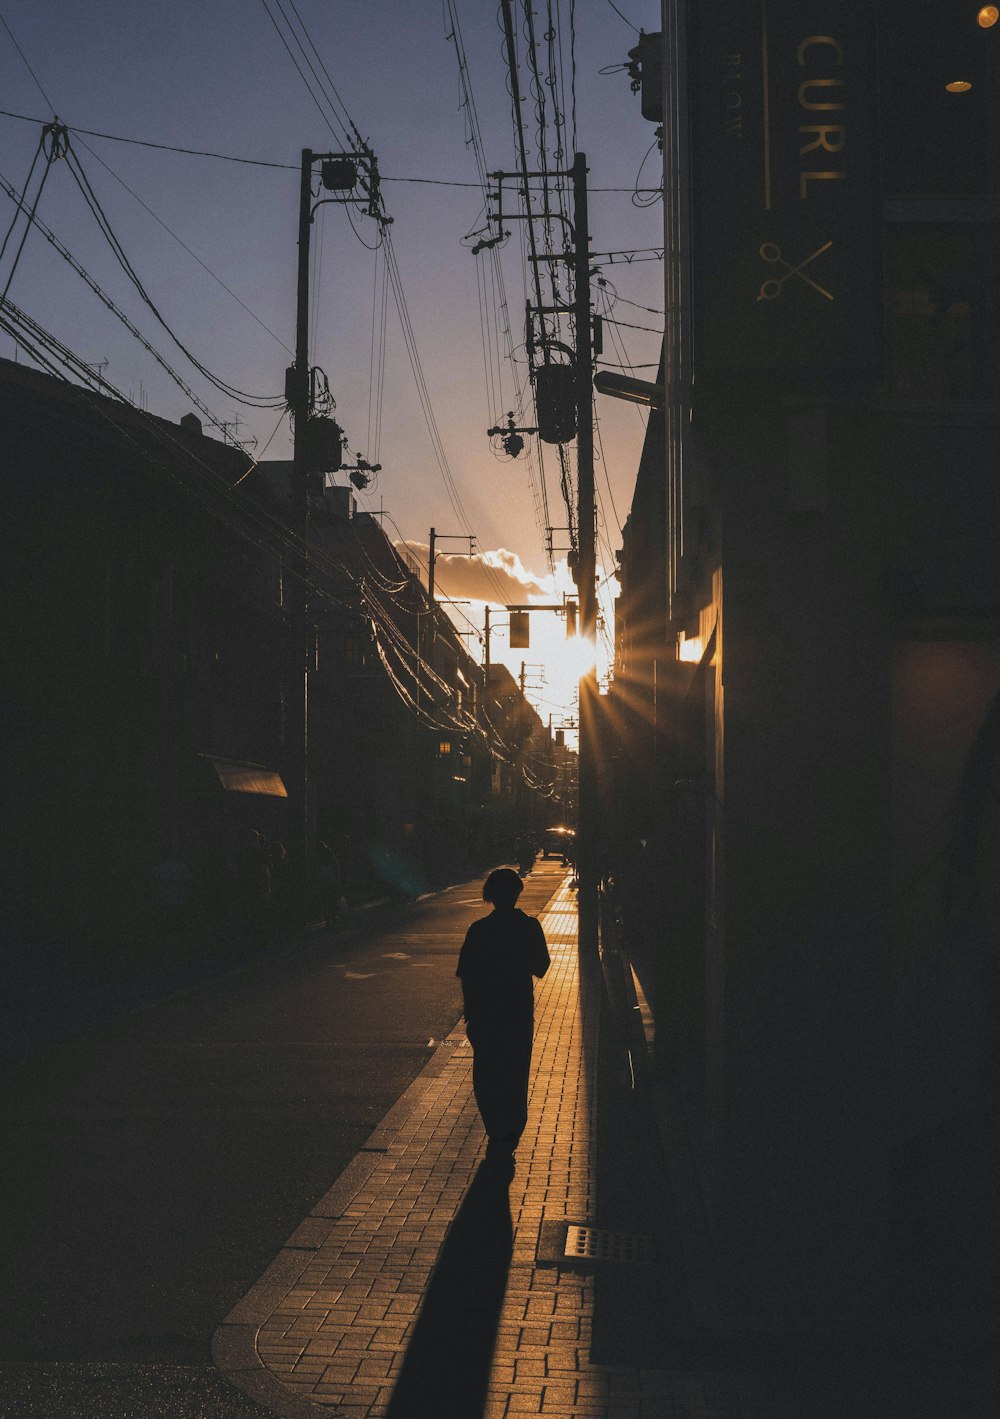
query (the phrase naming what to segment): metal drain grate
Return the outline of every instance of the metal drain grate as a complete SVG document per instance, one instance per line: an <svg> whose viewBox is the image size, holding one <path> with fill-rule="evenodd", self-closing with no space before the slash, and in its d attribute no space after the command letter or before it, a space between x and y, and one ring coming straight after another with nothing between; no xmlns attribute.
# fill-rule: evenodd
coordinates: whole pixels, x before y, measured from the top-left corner
<svg viewBox="0 0 1000 1419"><path fill-rule="evenodd" d="M575 1259L615 1262L626 1264L649 1264L652 1239L647 1235L622 1232L587 1226L571 1224L567 1229L564 1256Z"/></svg>

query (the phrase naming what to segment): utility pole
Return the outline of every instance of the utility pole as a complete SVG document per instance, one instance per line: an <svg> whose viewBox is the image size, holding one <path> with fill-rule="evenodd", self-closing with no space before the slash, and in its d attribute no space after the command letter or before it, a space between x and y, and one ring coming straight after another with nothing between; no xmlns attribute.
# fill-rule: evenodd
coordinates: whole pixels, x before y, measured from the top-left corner
<svg viewBox="0 0 1000 1419"><path fill-rule="evenodd" d="M296 302L296 330L294 364L286 371L285 396L293 421L294 437L290 492L292 523L303 541L303 580L292 612L299 652L287 688L286 751L291 802L291 846L305 884L313 847L315 808L310 780L310 734L309 675L315 661L314 632L311 623L309 597L310 561L310 494L312 482L326 472L341 467L342 432L332 420L314 415L314 384L308 350L310 238L314 211L325 202L366 202L369 215L379 217L378 177L373 155L317 153L307 148L301 151ZM321 163L321 186L330 196L314 201L313 184L316 162ZM364 199L353 196L359 177L359 161L367 161Z"/></svg>
<svg viewBox="0 0 1000 1419"><path fill-rule="evenodd" d="M531 210L528 180L571 176L573 188L573 254L537 255L532 244L531 262L569 260L574 272L573 305L537 306L534 312L540 316L572 314L575 328L575 351L543 334L544 350L562 349L572 357L572 387L577 448L577 500L578 546L574 576L578 590L580 635L595 647L595 664L581 676L579 687L579 764L577 858L579 884L578 909L578 942L581 955L591 960L597 957L599 939L597 846L599 838L597 748L599 699L596 669L597 606L593 418L594 338L591 307L587 163L584 153L576 153L570 172L528 172L522 144L522 172L490 174L498 181L496 222L516 216L503 210L503 181L514 177L521 183L526 212L517 216L528 223L529 236L533 222L548 216ZM536 370L536 404L542 441L563 444L572 438L553 390L552 406L544 408L537 394ZM488 431L491 436L502 435L506 451L515 457L523 443L510 415L507 430L498 427ZM513 33L510 6L505 1L503 8L508 47L513 54ZM529 333L529 354L535 349ZM546 363L546 370L559 369Z"/></svg>
<svg viewBox="0 0 1000 1419"><path fill-rule="evenodd" d="M484 639L484 667L485 689L488 695L491 667L490 637L491 633L490 616L491 612L489 603L485 604Z"/></svg>
<svg viewBox="0 0 1000 1419"><path fill-rule="evenodd" d="M433 660L436 636L435 587L436 544L438 540L461 540L469 542L469 551L451 554L472 557L476 555L475 536L468 534L438 534L435 528L431 526L429 534L428 599L429 603L429 626L423 642L424 648L423 653L428 660Z"/></svg>
<svg viewBox="0 0 1000 1419"><path fill-rule="evenodd" d="M582 955L596 959L599 938L597 849L599 820L597 769L597 727L598 693L596 662L597 623L593 414L593 353L591 318L589 230L586 156L577 152L572 169L574 204L574 308L576 343L577 467L578 554L576 576L579 600L580 636L595 646L595 663L582 674L579 687L579 766L577 868L579 880L578 911L578 944Z"/></svg>
<svg viewBox="0 0 1000 1419"><path fill-rule="evenodd" d="M290 378L289 403L294 423L292 491L293 501L305 527L308 516L307 436L306 429L310 415L310 382L308 346L309 286L310 243L312 216L312 175L315 156L311 150L303 149L301 156L298 237L297 294L295 356Z"/></svg>
<svg viewBox="0 0 1000 1419"><path fill-rule="evenodd" d="M307 453L307 427L311 411L308 346L309 274L311 222L313 152L306 148L301 153L297 267L296 334L294 363L286 374L286 395L293 422L293 463L290 481L290 495L293 525L301 536L304 550L304 576L295 591L291 612L297 652L293 657L287 694L286 751L289 764L290 820L289 834L292 857L301 877L300 892L306 889L311 843L309 752L309 518Z"/></svg>
<svg viewBox="0 0 1000 1419"><path fill-rule="evenodd" d="M475 534L438 534L435 528L431 526L429 534L428 598L433 608L435 593L436 542L440 540L462 540L469 542L469 551L450 554L452 555L472 557L476 555Z"/></svg>

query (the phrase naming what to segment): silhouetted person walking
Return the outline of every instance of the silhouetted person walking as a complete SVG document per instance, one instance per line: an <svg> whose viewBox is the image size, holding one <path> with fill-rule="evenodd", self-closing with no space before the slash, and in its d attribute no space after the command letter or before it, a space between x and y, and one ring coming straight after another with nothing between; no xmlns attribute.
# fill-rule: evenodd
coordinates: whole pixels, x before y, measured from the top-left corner
<svg viewBox="0 0 1000 1419"><path fill-rule="evenodd" d="M527 1098L533 1036L533 976L543 977L550 964L544 933L537 918L530 917L515 906L524 884L512 868L500 868L490 873L483 886L483 900L493 905L493 912L470 925L459 958L457 973L462 983L467 1034L474 1051L473 1084L477 1104L489 1139L487 1157L511 1158L527 1121Z"/></svg>

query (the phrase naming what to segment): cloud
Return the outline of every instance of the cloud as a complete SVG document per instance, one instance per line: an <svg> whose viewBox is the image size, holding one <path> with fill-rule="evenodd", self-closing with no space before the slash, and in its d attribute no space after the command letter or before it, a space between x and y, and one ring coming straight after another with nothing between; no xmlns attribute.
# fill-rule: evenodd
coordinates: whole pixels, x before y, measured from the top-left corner
<svg viewBox="0 0 1000 1419"><path fill-rule="evenodd" d="M522 602L533 596L552 596L551 577L539 578L525 567L516 553L503 548L477 552L473 557L450 554L437 548L435 556L435 594L439 597L487 602L497 605ZM405 546L426 565L429 558L429 545L409 541ZM400 550L405 550L404 544L396 543Z"/></svg>

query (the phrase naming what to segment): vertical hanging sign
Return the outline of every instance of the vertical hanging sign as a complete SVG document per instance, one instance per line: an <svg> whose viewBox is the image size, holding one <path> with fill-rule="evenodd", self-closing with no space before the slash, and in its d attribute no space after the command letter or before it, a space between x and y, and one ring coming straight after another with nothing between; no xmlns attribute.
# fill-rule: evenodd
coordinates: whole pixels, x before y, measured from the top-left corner
<svg viewBox="0 0 1000 1419"><path fill-rule="evenodd" d="M692 6L692 186L698 363L701 369L822 370L874 367L880 360L881 298L878 255L880 230L876 130L875 6L848 0L701 0Z"/></svg>
<svg viewBox="0 0 1000 1419"><path fill-rule="evenodd" d="M529 612L523 611L511 610L509 614L510 618L510 639L509 643L511 648L530 648L530 633Z"/></svg>

